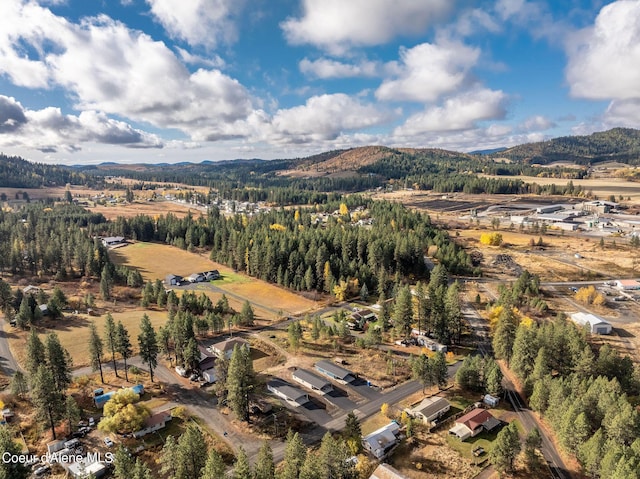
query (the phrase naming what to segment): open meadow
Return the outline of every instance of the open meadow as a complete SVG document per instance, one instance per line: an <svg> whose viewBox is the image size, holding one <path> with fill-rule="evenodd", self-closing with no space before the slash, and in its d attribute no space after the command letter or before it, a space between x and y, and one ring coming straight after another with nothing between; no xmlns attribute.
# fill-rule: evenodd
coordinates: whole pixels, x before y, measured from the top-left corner
<svg viewBox="0 0 640 479"><path fill-rule="evenodd" d="M239 311L244 300L250 301L257 309L258 316L274 318L286 314L298 314L317 306L317 303L282 288L237 272L221 264L211 261L206 257L171 246L162 244L138 242L110 251L111 258L117 264L123 264L138 269L146 281L165 278L169 273L184 276L201 271L218 270L222 278L209 283L196 284L193 289L206 292L212 299L220 297L222 293L226 293L233 308ZM263 309L264 315L260 314Z"/></svg>

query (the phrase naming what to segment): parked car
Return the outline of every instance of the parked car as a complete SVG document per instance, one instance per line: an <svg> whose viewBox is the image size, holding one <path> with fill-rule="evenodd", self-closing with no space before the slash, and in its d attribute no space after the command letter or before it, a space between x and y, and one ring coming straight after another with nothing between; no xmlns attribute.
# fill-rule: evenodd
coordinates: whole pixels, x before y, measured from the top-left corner
<svg viewBox="0 0 640 479"><path fill-rule="evenodd" d="M51 469L49 465L42 465L34 470L33 472L34 476L39 477L43 476L49 473Z"/></svg>
<svg viewBox="0 0 640 479"><path fill-rule="evenodd" d="M95 427L95 421L94 417L89 417L88 420L88 426L91 428Z"/></svg>
<svg viewBox="0 0 640 479"><path fill-rule="evenodd" d="M109 437L105 437L103 441L106 446L110 448L111 447L115 444L114 443Z"/></svg>
<svg viewBox="0 0 640 479"><path fill-rule="evenodd" d="M483 447L477 447L471 451L475 457L478 457L486 453Z"/></svg>

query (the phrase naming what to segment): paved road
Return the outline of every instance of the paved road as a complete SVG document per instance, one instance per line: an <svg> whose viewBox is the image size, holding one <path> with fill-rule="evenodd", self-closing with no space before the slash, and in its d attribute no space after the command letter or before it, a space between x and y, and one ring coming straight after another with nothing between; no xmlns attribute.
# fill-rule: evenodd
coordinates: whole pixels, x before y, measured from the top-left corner
<svg viewBox="0 0 640 479"><path fill-rule="evenodd" d="M5 323L4 316L0 319L0 368L7 377L11 378L17 370L21 369L12 354L10 349L8 339L12 333L7 330L13 328Z"/></svg>

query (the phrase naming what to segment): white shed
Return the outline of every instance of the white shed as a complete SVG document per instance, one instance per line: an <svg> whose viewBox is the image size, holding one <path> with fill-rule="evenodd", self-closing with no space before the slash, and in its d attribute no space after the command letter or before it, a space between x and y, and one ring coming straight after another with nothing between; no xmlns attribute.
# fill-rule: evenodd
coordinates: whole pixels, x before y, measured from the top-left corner
<svg viewBox="0 0 640 479"><path fill-rule="evenodd" d="M571 320L579 326L583 327L587 326L591 334L610 334L612 330L612 326L610 323L599 317L589 313L578 312L571 315Z"/></svg>

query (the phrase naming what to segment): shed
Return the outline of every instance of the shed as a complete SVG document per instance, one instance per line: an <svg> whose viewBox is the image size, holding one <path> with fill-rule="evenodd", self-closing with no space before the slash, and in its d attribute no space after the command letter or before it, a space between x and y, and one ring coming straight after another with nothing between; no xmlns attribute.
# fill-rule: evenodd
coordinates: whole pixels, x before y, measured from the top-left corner
<svg viewBox="0 0 640 479"><path fill-rule="evenodd" d="M446 414L450 409L450 403L445 398L437 396L423 399L421 403L415 407L409 410L409 412L412 416L420 419L427 424L432 422Z"/></svg>
<svg viewBox="0 0 640 479"><path fill-rule="evenodd" d="M599 317L589 313L578 312L571 314L571 320L579 326L588 328L591 334L610 334L612 330L612 326L610 323Z"/></svg>
<svg viewBox="0 0 640 479"><path fill-rule="evenodd" d="M293 380L314 391L317 391L323 394L329 393L333 390L333 386L330 382L311 372L304 369L298 369L293 372L292 376Z"/></svg>
<svg viewBox="0 0 640 479"><path fill-rule="evenodd" d="M315 363L315 368L321 373L325 375L342 383L347 384L353 382L355 379L355 375L350 371L332 362L326 360L322 360Z"/></svg>
<svg viewBox="0 0 640 479"><path fill-rule="evenodd" d="M205 382L209 384L214 384L217 380L214 367L203 371L202 372L202 376Z"/></svg>
<svg viewBox="0 0 640 479"><path fill-rule="evenodd" d="M496 407L499 403L499 398L491 395L487 394L483 396L482 402L487 405L491 407Z"/></svg>

